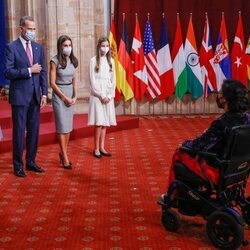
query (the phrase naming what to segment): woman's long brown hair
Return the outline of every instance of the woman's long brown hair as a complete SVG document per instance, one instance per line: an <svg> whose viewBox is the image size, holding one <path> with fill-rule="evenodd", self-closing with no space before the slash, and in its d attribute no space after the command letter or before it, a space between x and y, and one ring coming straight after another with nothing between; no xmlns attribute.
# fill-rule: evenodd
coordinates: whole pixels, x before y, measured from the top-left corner
<svg viewBox="0 0 250 250"><path fill-rule="evenodd" d="M98 41L98 43L96 49L96 61L95 72L97 72L98 74L100 67L100 60L101 54L100 52L101 44L106 41L109 43L110 46L110 43L107 37L100 37ZM112 71L112 67L111 58L110 49L109 51L106 55L107 60L110 68L110 71Z"/></svg>
<svg viewBox="0 0 250 250"><path fill-rule="evenodd" d="M67 65L67 62L66 57L63 53L62 45L65 41L69 40L71 43L72 50L70 55L69 57L71 62L74 66L76 69L78 65L78 59L74 56L73 49L73 45L72 41L70 37L66 35L62 35L58 38L57 43L57 57L58 61L62 68L63 69L65 69Z"/></svg>

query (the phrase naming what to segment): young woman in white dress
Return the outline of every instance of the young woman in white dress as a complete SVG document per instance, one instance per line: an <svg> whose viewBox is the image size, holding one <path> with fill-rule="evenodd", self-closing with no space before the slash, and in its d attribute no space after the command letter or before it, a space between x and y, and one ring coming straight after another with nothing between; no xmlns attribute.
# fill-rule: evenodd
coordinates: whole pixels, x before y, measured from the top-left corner
<svg viewBox="0 0 250 250"><path fill-rule="evenodd" d="M88 121L88 125L95 125L94 140L94 147L93 156L97 158L101 158L103 156L112 156L105 148L105 143L106 129L107 127L116 125L116 121L114 101L116 84L115 67L114 61L111 57L110 50L110 45L109 41L107 37L101 37L98 41L96 52L96 56L90 59L90 97L89 106Z"/></svg>

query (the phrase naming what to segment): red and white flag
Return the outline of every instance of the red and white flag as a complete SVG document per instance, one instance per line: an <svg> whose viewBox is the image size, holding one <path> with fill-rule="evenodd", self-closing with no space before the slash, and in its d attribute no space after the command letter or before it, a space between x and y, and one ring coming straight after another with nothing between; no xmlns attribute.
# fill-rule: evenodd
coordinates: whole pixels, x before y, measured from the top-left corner
<svg viewBox="0 0 250 250"><path fill-rule="evenodd" d="M131 57L133 65L134 89L134 96L137 100L141 101L143 98L146 91L148 85L147 74L143 49L142 42L141 33L137 15L136 13L136 17L134 35L132 45Z"/></svg>
<svg viewBox="0 0 250 250"><path fill-rule="evenodd" d="M236 33L232 49L231 57L232 69L232 78L236 79L240 81L248 88L247 73L246 61L245 50L244 36L243 29L241 13L239 13L239 17L238 22Z"/></svg>

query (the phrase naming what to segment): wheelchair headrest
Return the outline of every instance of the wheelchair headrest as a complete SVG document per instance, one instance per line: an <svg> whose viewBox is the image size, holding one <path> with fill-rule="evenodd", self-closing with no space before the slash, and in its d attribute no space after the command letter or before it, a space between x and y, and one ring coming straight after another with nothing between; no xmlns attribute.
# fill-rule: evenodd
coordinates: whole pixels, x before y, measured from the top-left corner
<svg viewBox="0 0 250 250"><path fill-rule="evenodd" d="M222 157L224 159L235 160L239 159L243 161L249 161L250 159L250 125L242 125L240 126L236 126L232 128L230 132L226 141L226 145L223 152Z"/></svg>

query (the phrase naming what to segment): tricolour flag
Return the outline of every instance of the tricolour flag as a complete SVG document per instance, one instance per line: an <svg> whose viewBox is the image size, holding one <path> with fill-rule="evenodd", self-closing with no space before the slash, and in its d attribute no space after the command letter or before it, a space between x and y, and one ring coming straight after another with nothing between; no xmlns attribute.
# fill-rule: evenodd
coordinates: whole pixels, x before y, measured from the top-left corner
<svg viewBox="0 0 250 250"><path fill-rule="evenodd" d="M149 99L151 100L155 98L161 94L161 88L159 75L157 61L154 44L151 27L150 25L149 18L146 22L146 24L143 41L143 46L147 71L148 81L147 94Z"/></svg>
<svg viewBox="0 0 250 250"><path fill-rule="evenodd" d="M200 51L200 63L202 75L202 80L204 88L203 93L204 91L204 97L207 97L207 94L212 92L212 91L216 90L216 76L211 64L213 59L213 55L212 44L210 34L209 20L208 19L207 15L206 13L205 21L203 37L201 46Z"/></svg>
<svg viewBox="0 0 250 250"><path fill-rule="evenodd" d="M175 94L177 98L182 99L188 89L187 80L187 75L185 59L185 55L183 45L182 32L180 22L179 15L177 12L177 24L174 41L172 50L173 68L174 73L175 89Z"/></svg>
<svg viewBox="0 0 250 250"><path fill-rule="evenodd" d="M188 89L188 90L194 99L196 99L202 96L203 94L203 87L202 80L201 71L198 52L197 53L197 48L195 38L192 20L192 15L190 15L190 18L187 33L185 44L186 67L187 69Z"/></svg>
<svg viewBox="0 0 250 250"><path fill-rule="evenodd" d="M248 88L250 91L250 35L248 41L246 48L246 58L247 70L248 84Z"/></svg>
<svg viewBox="0 0 250 250"><path fill-rule="evenodd" d="M231 57L232 71L232 78L236 79L240 81L248 88L247 73L246 59L245 52L245 45L243 29L241 13L239 13L239 16L237 28L232 49Z"/></svg>
<svg viewBox="0 0 250 250"><path fill-rule="evenodd" d="M141 33L137 15L136 13L136 17L134 35L132 45L131 58L133 63L134 83L134 95L137 100L142 100L146 91L148 85L147 74L146 66L145 62L143 49L142 42Z"/></svg>
<svg viewBox="0 0 250 250"><path fill-rule="evenodd" d="M115 101L118 101L120 99L121 95L121 90L119 85L120 85L118 69L118 59L117 46L116 37L115 26L114 19L112 19L111 24L109 36L109 40L111 49L111 53L114 60L115 65L116 77L116 86Z"/></svg>
<svg viewBox="0 0 250 250"><path fill-rule="evenodd" d="M118 51L118 66L119 82L119 86L121 90L126 101L134 97L133 88L133 68L131 60L129 53L129 42L126 24L125 19L125 15L123 18L123 31Z"/></svg>
<svg viewBox="0 0 250 250"><path fill-rule="evenodd" d="M228 43L226 27L224 16L224 13L222 13L222 18L221 23L220 30L215 51L212 65L216 75L216 80L217 90L219 91L221 88L224 79L231 78L231 73L230 60Z"/></svg>
<svg viewBox="0 0 250 250"><path fill-rule="evenodd" d="M164 99L174 93L174 84L173 67L172 62L169 45L167 34L165 18L163 14L162 21L161 32L159 48L157 53L157 57L158 69L160 78L161 86L161 92L160 99Z"/></svg>

